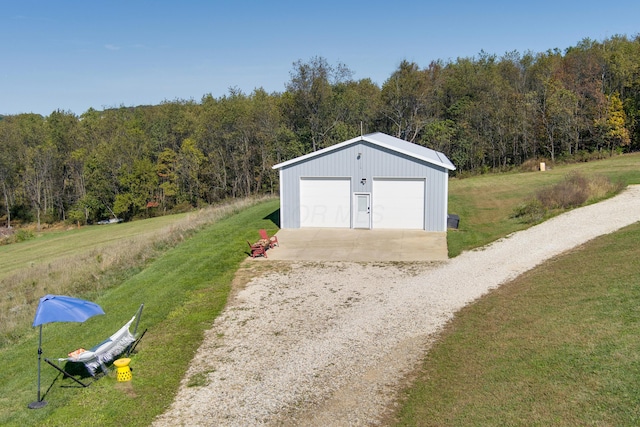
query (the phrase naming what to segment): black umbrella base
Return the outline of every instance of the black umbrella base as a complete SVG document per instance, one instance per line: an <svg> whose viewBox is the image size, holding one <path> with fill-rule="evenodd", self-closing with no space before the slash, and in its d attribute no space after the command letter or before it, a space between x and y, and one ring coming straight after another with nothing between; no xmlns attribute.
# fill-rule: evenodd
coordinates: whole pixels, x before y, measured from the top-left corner
<svg viewBox="0 0 640 427"><path fill-rule="evenodd" d="M29 409L38 409L43 407L47 405L47 402L43 400L39 401L37 401L31 402L28 406Z"/></svg>

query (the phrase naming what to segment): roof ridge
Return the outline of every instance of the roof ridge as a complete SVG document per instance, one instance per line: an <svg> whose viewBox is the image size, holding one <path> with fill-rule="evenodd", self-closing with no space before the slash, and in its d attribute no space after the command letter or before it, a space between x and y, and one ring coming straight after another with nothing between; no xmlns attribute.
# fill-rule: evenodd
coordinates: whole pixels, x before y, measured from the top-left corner
<svg viewBox="0 0 640 427"><path fill-rule="evenodd" d="M356 137L317 151L306 154L275 165L271 168L277 169L329 152L345 147L359 141L365 141L420 160L451 170L456 169L452 162L442 153L436 150L380 132L375 132ZM419 153L422 149L426 153Z"/></svg>

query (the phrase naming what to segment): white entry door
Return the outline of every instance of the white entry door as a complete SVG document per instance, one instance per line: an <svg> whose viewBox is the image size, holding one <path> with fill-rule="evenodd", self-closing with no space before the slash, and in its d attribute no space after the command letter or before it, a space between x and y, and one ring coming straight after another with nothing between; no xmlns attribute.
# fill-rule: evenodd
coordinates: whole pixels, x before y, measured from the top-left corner
<svg viewBox="0 0 640 427"><path fill-rule="evenodd" d="M354 215L353 228L363 228L367 229L371 228L371 213L370 198L370 194L354 194Z"/></svg>

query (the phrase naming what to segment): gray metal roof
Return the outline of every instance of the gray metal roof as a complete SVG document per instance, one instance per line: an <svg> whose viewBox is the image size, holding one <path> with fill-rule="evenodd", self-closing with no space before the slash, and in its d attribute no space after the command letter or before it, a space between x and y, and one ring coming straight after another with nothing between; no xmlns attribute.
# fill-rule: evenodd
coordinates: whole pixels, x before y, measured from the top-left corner
<svg viewBox="0 0 640 427"><path fill-rule="evenodd" d="M456 169L450 160L442 153L380 132L377 132L357 137L311 153L286 161L273 166L273 169L277 169L327 153L361 141L365 141L372 144L433 164L451 170Z"/></svg>

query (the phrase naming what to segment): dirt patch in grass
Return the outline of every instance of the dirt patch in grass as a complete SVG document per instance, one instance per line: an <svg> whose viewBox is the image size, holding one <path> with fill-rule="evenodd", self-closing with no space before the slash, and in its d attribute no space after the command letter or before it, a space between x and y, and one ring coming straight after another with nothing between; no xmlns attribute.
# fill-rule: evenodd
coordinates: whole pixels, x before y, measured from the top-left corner
<svg viewBox="0 0 640 427"><path fill-rule="evenodd" d="M234 299L240 291L244 290L248 284L254 279L271 273L288 273L291 269L291 262L285 261L269 261L261 258L255 259L248 257L239 267L234 276L231 286L230 301Z"/></svg>

